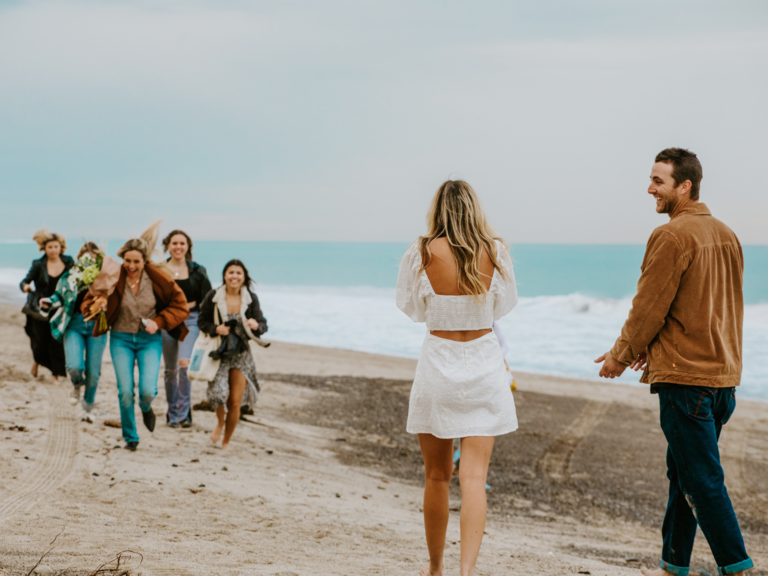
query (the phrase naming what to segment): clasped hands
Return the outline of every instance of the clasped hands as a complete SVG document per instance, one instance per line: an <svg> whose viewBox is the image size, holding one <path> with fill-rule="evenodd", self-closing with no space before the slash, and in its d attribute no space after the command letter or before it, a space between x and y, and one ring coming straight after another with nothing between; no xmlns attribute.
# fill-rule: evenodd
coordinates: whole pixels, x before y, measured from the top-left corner
<svg viewBox="0 0 768 576"><path fill-rule="evenodd" d="M647 364L648 351L646 350L641 352L638 356L630 365L626 366L619 363L611 356L610 352L607 352L595 360L594 362L599 364L603 363L598 376L612 379L621 376L627 367L636 371L644 369Z"/></svg>
<svg viewBox="0 0 768 576"><path fill-rule="evenodd" d="M223 324L221 324L216 327L216 332L218 335L225 336L229 335L230 331L230 327ZM246 318L246 325L252 330L258 330L259 326L258 322L254 319L250 318Z"/></svg>

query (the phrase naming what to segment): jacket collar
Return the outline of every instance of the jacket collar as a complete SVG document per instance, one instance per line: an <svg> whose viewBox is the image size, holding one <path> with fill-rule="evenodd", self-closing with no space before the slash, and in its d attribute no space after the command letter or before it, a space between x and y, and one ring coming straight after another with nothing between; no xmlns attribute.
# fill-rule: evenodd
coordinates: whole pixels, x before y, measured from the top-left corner
<svg viewBox="0 0 768 576"><path fill-rule="evenodd" d="M711 213L707 206L702 202L695 202L688 204L680 210L671 215L669 219L673 219L683 215L706 215L711 216Z"/></svg>
<svg viewBox="0 0 768 576"><path fill-rule="evenodd" d="M226 300L226 286L223 285L216 289L213 299L213 302L219 307L219 311L222 318L228 315ZM240 293L241 297L241 308L240 313L244 314L248 308L252 301L250 291L244 286L243 286Z"/></svg>

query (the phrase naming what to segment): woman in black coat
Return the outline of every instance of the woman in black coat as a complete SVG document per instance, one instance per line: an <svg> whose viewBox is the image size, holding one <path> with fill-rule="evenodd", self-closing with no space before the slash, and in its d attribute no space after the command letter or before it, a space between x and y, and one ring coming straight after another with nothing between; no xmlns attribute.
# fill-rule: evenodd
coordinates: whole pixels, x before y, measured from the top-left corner
<svg viewBox="0 0 768 576"><path fill-rule="evenodd" d="M48 298L55 292L58 279L75 263L71 257L63 254L66 249L66 242L63 236L49 232L44 229L37 232L33 237L39 248L44 254L41 258L34 260L28 273L19 286L24 293L33 293L37 302L41 298ZM65 359L63 344L53 338L49 322L45 320L38 320L28 314L24 331L29 335L34 361L31 371L32 377L37 377L40 365L51 371L53 383L57 384L59 376L66 376Z"/></svg>

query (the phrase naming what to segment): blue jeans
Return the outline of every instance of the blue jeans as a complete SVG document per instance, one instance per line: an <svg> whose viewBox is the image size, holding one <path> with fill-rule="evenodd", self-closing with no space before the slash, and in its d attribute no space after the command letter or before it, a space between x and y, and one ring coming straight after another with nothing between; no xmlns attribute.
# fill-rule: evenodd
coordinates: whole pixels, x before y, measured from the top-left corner
<svg viewBox="0 0 768 576"><path fill-rule="evenodd" d="M171 337L166 331L162 331L163 345L163 356L165 363L165 384L169 423L178 424L189 416L191 417L191 383L187 374L189 368L180 366L178 361L190 359L199 331L197 323L198 317L198 312L191 312L185 322L189 332L184 341L180 342Z"/></svg>
<svg viewBox="0 0 768 576"><path fill-rule="evenodd" d="M138 363L139 379L139 407L144 412L149 412L152 401L156 396L162 350L162 337L159 331L153 335L140 331L136 334L112 331L110 335L110 350L116 375L123 437L126 442L139 442L139 437L136 427L134 401L134 367Z"/></svg>
<svg viewBox="0 0 768 576"><path fill-rule="evenodd" d="M668 503L662 529L663 543L661 567L678 576L688 576L691 553L698 524L707 540L721 575L730 574L751 568L753 564L746 552L740 528L724 482L724 474L720 462L718 440L722 427L732 415L736 405L735 388L722 389L692 386L675 386L659 389L661 427L668 442L667 462L670 485Z"/></svg>
<svg viewBox="0 0 768 576"><path fill-rule="evenodd" d="M93 405L101 372L102 358L108 340L107 336L92 337L95 321L85 321L82 314L76 313L69 322L63 337L67 371L74 386L85 385L84 402L88 411Z"/></svg>

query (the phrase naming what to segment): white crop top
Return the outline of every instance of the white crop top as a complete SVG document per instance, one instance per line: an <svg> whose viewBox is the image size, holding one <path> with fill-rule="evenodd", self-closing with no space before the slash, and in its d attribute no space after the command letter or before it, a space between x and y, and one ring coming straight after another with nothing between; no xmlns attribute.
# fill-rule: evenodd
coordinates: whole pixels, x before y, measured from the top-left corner
<svg viewBox="0 0 768 576"><path fill-rule="evenodd" d="M481 295L479 303L473 296L465 295L457 296L436 294L424 270L419 272L422 263L420 251L416 242L407 249L400 264L397 286L396 305L415 322L426 322L428 331L439 330L452 331L490 329L494 322L509 313L517 303L518 298L510 254L503 244L497 240L497 260L505 269L511 281L506 281L495 269L490 287L484 301Z"/></svg>

